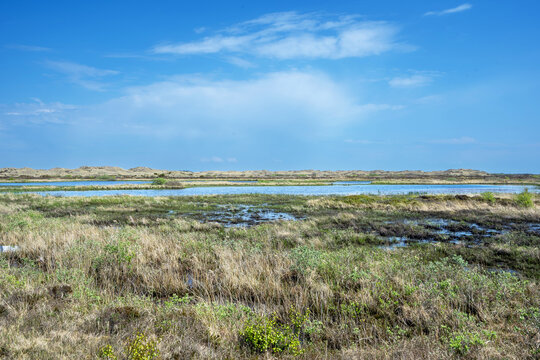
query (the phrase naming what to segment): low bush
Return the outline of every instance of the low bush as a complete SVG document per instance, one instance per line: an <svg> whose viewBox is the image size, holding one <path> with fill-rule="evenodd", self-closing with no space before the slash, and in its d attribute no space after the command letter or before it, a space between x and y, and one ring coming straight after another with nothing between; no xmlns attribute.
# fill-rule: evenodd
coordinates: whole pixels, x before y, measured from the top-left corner
<svg viewBox="0 0 540 360"><path fill-rule="evenodd" d="M482 198L487 202L492 203L492 204L496 202L496 199L493 193L491 192L485 192L481 194Z"/></svg>
<svg viewBox="0 0 540 360"><path fill-rule="evenodd" d="M261 317L249 321L240 333L240 337L245 344L250 347L253 351L261 353L269 351L275 354L284 353L289 353L295 356L303 353L304 351L301 347L300 338L309 317L309 310L303 313L291 308L288 324L279 324L276 317L271 318Z"/></svg>
<svg viewBox="0 0 540 360"><path fill-rule="evenodd" d="M157 348L158 343L156 340L150 339L144 333L138 332L127 341L124 350L124 357L120 357L121 359L132 360L155 360L160 358L160 353L158 347ZM98 359L117 360L120 358L115 353L113 347L110 345L106 345L101 347L98 353Z"/></svg>
<svg viewBox="0 0 540 360"><path fill-rule="evenodd" d="M166 179L165 179L161 177L157 177L159 178L155 178L152 182L152 185L164 185L166 183Z"/></svg>
<svg viewBox="0 0 540 360"><path fill-rule="evenodd" d="M534 195L528 191L527 187L524 191L517 195L516 194L515 200L518 205L522 207L529 208L534 206L534 201L533 199Z"/></svg>

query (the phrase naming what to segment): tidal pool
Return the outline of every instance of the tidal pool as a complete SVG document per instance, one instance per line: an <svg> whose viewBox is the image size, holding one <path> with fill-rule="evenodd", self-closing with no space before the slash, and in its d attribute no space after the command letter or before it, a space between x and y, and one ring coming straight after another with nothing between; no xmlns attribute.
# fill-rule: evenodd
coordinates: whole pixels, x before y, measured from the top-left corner
<svg viewBox="0 0 540 360"><path fill-rule="evenodd" d="M48 191L34 192L42 195L65 196L83 196L88 197L92 196L123 195L146 196L181 196L214 195L253 194L290 195L344 195L367 194L381 195L414 194L476 194L485 192L502 193L519 193L528 188L530 192L540 193L538 188L516 185L480 185L470 184L448 185L409 185L405 184L393 185L355 184L351 185L297 186L211 186L177 189L105 190L75 191Z"/></svg>

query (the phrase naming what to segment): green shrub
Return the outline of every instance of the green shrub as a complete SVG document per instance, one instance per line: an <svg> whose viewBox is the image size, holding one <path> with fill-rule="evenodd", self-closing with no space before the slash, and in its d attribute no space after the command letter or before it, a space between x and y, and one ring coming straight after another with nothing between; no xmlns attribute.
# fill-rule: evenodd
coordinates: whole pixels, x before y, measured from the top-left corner
<svg viewBox="0 0 540 360"><path fill-rule="evenodd" d="M290 326L282 326L278 325L275 318L270 319L264 318L258 318L257 320L249 322L240 333L240 336L244 343L248 345L253 351L261 353L268 351L275 353L289 352L294 355L298 355L302 353L298 336Z"/></svg>
<svg viewBox="0 0 540 360"><path fill-rule="evenodd" d="M301 312L291 307L289 314L289 324L278 324L277 320L275 316L271 319L264 317L255 318L255 320L251 319L240 333L240 337L244 343L250 347L253 351L261 353L269 351L273 353L279 353L286 352L296 356L301 354L305 351L301 348L300 339L301 335L306 333L306 327L310 324L309 319L310 310L308 308L306 312ZM314 328L309 330L315 331L319 328Z"/></svg>
<svg viewBox="0 0 540 360"><path fill-rule="evenodd" d="M477 346L481 346L486 343L479 337L477 333L463 333L461 334L455 334L450 338L449 343L449 347L460 355L464 355L470 351L472 347Z"/></svg>
<svg viewBox="0 0 540 360"><path fill-rule="evenodd" d="M517 195L516 194L515 200L518 205L522 207L526 207L526 208L535 206L534 205L534 203L533 199L534 195L528 191L527 187L524 191Z"/></svg>
<svg viewBox="0 0 540 360"><path fill-rule="evenodd" d="M123 351L125 356L120 358L128 360L154 360L159 359L160 353L157 347L158 343L157 341L150 339L143 333L137 332L133 337L128 340ZM100 348L98 354L98 358L109 360L118 360L119 358L115 353L113 348L111 345L107 345Z"/></svg>
<svg viewBox="0 0 540 360"><path fill-rule="evenodd" d="M494 203L496 202L496 199L493 193L491 192L485 192L481 194L482 198L486 201L493 204Z"/></svg>
<svg viewBox="0 0 540 360"><path fill-rule="evenodd" d="M496 332L488 330L483 330L479 331L470 332L466 331L461 333L453 333L449 340L449 347L457 353L461 355L465 355L471 350L476 347L476 348L484 346L487 342L495 340L497 336Z"/></svg>
<svg viewBox="0 0 540 360"><path fill-rule="evenodd" d="M162 178L163 177L158 177L153 180L152 185L164 185L166 183L166 179Z"/></svg>
<svg viewBox="0 0 540 360"><path fill-rule="evenodd" d="M99 349L98 356L99 359L114 360L118 360L118 358L115 354L113 349L111 345L107 345L105 346L104 346Z"/></svg>
<svg viewBox="0 0 540 360"><path fill-rule="evenodd" d="M159 358L159 350L157 347L158 344L156 340L148 339L144 333L138 332L135 336L128 341L125 348L125 353L128 360L153 360Z"/></svg>

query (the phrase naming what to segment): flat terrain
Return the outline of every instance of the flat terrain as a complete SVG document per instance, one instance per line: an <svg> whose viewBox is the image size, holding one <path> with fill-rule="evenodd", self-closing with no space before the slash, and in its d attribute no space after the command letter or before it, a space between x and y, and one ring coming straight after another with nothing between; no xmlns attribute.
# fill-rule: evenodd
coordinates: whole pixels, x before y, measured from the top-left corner
<svg viewBox="0 0 540 360"><path fill-rule="evenodd" d="M540 174L495 174L482 171L466 169L456 169L429 172L419 171L388 171L378 170L366 171L358 170L336 171L305 170L295 171L268 171L264 170L252 171L211 171L195 172L183 170L163 170L140 167L128 169L107 166L97 167L84 166L76 169L55 168L51 169L5 168L0 168L0 180L5 181L38 180L78 180L99 179L103 180L126 179L136 180L157 178L193 180L195 179L210 180L291 180L295 181L314 180L332 181L337 180L350 180L371 181L375 183L409 183L428 184L432 183L447 184L465 183L518 184L525 184L529 185L540 184Z"/></svg>
<svg viewBox="0 0 540 360"><path fill-rule="evenodd" d="M170 197L43 197L31 194L0 194L0 257L0 356L9 359L184 359L188 358L209 359L297 358L302 359L427 359L450 358L479 359L537 359L540 353L540 198L535 194L486 195L312 196L257 195Z"/></svg>

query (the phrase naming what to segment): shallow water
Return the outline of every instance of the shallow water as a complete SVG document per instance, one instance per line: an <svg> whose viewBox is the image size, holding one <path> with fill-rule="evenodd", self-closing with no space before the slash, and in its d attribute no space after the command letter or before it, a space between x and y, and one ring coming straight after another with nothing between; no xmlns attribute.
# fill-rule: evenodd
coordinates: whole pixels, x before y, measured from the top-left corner
<svg viewBox="0 0 540 360"><path fill-rule="evenodd" d="M297 218L290 214L282 212L278 212L271 209L262 209L249 205L218 205L219 210L206 212L199 215L201 222L217 222L224 225L226 227L246 227L279 220L297 220Z"/></svg>
<svg viewBox="0 0 540 360"><path fill-rule="evenodd" d="M7 183L0 182L0 187L5 186L13 186L17 187L24 186L95 186L114 185L137 184L145 184L152 183L149 181L98 181L71 181L49 182L21 182L17 183L13 182Z"/></svg>
<svg viewBox="0 0 540 360"><path fill-rule="evenodd" d="M15 252L19 250L20 249L19 246L11 246L3 245L5 246L0 245L0 253L5 252Z"/></svg>
<svg viewBox="0 0 540 360"><path fill-rule="evenodd" d="M418 194L476 194L484 192L505 193L518 193L529 187L516 185L473 185L469 184L451 185L384 185L356 184L354 185L295 186L219 186L197 187L181 189L117 190L73 191L50 191L34 192L42 195L65 196L95 196L118 195L153 196L181 196L214 195L255 194L313 195L346 195L363 194L388 195L413 193ZM529 188L531 192L540 192L539 189Z"/></svg>

